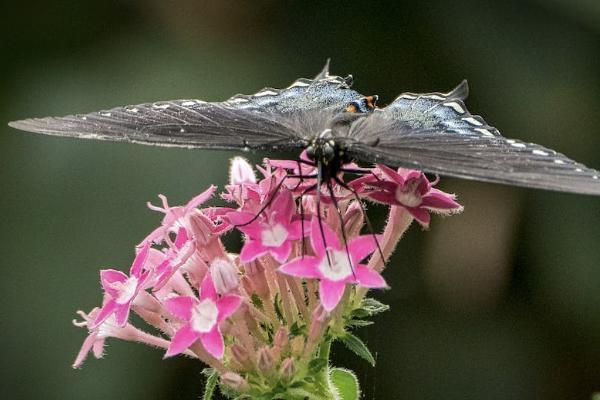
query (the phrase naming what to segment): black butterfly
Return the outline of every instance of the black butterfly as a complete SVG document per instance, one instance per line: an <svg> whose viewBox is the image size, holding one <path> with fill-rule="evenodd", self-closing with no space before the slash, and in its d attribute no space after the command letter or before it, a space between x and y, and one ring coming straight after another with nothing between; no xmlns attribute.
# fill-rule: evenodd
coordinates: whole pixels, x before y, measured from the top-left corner
<svg viewBox="0 0 600 400"><path fill-rule="evenodd" d="M505 138L479 116L470 114L463 103L469 91L465 80L449 93L403 93L384 109L375 107L376 96L365 96L351 89L352 79L329 75L328 64L315 79L298 79L285 89L264 88L253 95L237 95L223 102L206 102L198 100L179 100L142 104L86 114L23 120L9 123L11 127L42 134L180 147L213 149L280 150L307 149L308 156L319 168L322 179L333 178L346 162L352 160L418 169L428 173L549 190L600 195L600 173L551 150L538 145Z"/></svg>

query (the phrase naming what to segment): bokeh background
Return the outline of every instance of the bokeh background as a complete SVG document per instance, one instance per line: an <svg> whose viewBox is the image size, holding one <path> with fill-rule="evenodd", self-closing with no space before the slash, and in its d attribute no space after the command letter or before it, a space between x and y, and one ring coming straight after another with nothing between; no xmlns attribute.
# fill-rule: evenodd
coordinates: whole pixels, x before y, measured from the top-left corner
<svg viewBox="0 0 600 400"><path fill-rule="evenodd" d="M10 130L5 123L18 118L85 112L120 105L178 98L224 99L236 93L253 93L265 86L283 87L298 77L313 77L331 56L333 73L354 74L357 91L379 95L383 105L402 91L446 91L468 77L472 93L467 104L508 136L545 144L591 166L600 168L600 3L596 0L557 0L337 2L256 0L252 2L135 0L123 1L87 1L14 2L4 5L0 25L0 189L1 397L7 399L194 399L200 394L203 382L199 363L183 359L162 360L162 351L110 340L105 360L89 359L81 371L69 367L86 333L70 325L76 309L89 309L101 301L97 269L109 266L129 268L135 244L158 223L160 216L145 209L145 202L164 192L175 203L184 202L212 182L224 184L230 153L171 149L42 137ZM600 199L446 179L442 188L458 194L466 212L459 216L434 219L430 232L413 225L385 273L392 290L375 294L393 309L359 334L378 357L375 370L337 346L336 364L357 370L366 399L588 399L600 386ZM251 155L256 163L266 154Z"/></svg>

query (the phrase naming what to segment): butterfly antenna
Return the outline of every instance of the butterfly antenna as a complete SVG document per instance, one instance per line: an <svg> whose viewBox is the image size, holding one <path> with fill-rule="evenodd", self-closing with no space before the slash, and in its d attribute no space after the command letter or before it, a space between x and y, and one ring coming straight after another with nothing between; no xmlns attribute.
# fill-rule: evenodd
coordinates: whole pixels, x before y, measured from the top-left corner
<svg viewBox="0 0 600 400"><path fill-rule="evenodd" d="M334 180L344 188L352 193L359 205L369 232L373 237L377 247L377 249L382 261L385 263L387 259L385 258L379 242L376 235L371 222L365 210L364 205L357 192L352 188L346 184L343 180L336 176L335 175Z"/></svg>
<svg viewBox="0 0 600 400"><path fill-rule="evenodd" d="M328 190L333 203L336 210L336 215L337 213L339 219L342 236L347 257L353 276L356 279L354 268L350 254L348 246L347 235L345 229L343 217L340 209L339 204L333 190L333 187L330 180L328 180L327 185Z"/></svg>

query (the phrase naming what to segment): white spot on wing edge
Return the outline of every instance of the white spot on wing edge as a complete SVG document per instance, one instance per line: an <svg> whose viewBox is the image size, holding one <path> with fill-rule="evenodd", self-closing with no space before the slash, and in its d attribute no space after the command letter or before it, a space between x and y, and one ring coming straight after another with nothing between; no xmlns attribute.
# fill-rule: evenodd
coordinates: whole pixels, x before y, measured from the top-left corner
<svg viewBox="0 0 600 400"><path fill-rule="evenodd" d="M476 119L472 117L465 117L461 119L467 122L472 125L478 126L482 126L483 124L479 121Z"/></svg>
<svg viewBox="0 0 600 400"><path fill-rule="evenodd" d="M447 102L443 103L443 105L451 108L457 112L457 113L464 114L465 112L464 108L458 103L453 101L449 102Z"/></svg>
<svg viewBox="0 0 600 400"><path fill-rule="evenodd" d="M100 115L108 117L112 116L112 113L108 112L100 112Z"/></svg>
<svg viewBox="0 0 600 400"><path fill-rule="evenodd" d="M403 94L398 97L398 98L403 99L407 99L412 100L417 99L417 96L407 94Z"/></svg>
<svg viewBox="0 0 600 400"><path fill-rule="evenodd" d="M532 153L537 155L546 156L550 154L546 152L541 150L536 149L532 151Z"/></svg>
<svg viewBox="0 0 600 400"><path fill-rule="evenodd" d="M301 87L305 87L310 86L308 83L299 81L297 81L293 83L287 88Z"/></svg>
<svg viewBox="0 0 600 400"><path fill-rule="evenodd" d="M513 141L511 142L509 142L511 146L518 148L526 148L526 145L523 143L521 143Z"/></svg>
<svg viewBox="0 0 600 400"><path fill-rule="evenodd" d="M139 109L137 108L130 108L132 109L127 109L128 112L135 113L139 112Z"/></svg>
<svg viewBox="0 0 600 400"><path fill-rule="evenodd" d="M442 96L434 94L430 95L425 95L421 97L432 99L439 100L445 100L446 98Z"/></svg>
<svg viewBox="0 0 600 400"><path fill-rule="evenodd" d="M566 163L562 160L558 159L554 159L554 163L559 164L564 164Z"/></svg>
<svg viewBox="0 0 600 400"><path fill-rule="evenodd" d="M185 101L180 104L183 106L191 106L196 104L196 102L194 101Z"/></svg>
<svg viewBox="0 0 600 400"><path fill-rule="evenodd" d="M264 90L266 91L259 92L255 94L254 93L254 97L272 96L277 95L278 93L274 91L268 90Z"/></svg>
<svg viewBox="0 0 600 400"><path fill-rule="evenodd" d="M166 109L170 107L170 105L168 104L153 104L152 108L162 109Z"/></svg>
<svg viewBox="0 0 600 400"><path fill-rule="evenodd" d="M241 97L239 98L235 98L228 101L228 103L233 104L240 103L244 103L249 102L249 100L245 98L241 98Z"/></svg>
<svg viewBox="0 0 600 400"><path fill-rule="evenodd" d="M474 130L479 132L486 136L494 136L494 134L490 131L488 129L482 128L474 128ZM513 145L513 146L517 143L511 145ZM521 146L517 146L515 147L519 147ZM524 145L523 146L524 148Z"/></svg>

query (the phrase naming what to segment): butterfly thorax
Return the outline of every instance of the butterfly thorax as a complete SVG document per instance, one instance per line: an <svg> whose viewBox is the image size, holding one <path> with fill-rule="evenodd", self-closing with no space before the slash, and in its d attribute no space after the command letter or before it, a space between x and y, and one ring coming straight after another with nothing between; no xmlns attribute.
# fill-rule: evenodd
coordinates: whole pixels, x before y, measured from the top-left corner
<svg viewBox="0 0 600 400"><path fill-rule="evenodd" d="M333 137L331 129L326 129L312 139L306 149L306 154L310 161L314 162L319 170L318 172L324 181L336 176L341 169L343 165L350 161L346 153L344 147Z"/></svg>

